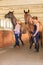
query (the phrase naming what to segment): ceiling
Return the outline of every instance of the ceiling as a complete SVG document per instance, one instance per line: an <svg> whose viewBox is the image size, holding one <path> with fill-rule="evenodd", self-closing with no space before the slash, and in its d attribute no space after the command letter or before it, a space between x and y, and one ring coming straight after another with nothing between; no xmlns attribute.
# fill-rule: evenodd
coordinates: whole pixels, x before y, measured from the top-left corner
<svg viewBox="0 0 43 65"><path fill-rule="evenodd" d="M20 5L31 4L43 4L43 0L0 0L0 6L4 6L13 5Z"/></svg>

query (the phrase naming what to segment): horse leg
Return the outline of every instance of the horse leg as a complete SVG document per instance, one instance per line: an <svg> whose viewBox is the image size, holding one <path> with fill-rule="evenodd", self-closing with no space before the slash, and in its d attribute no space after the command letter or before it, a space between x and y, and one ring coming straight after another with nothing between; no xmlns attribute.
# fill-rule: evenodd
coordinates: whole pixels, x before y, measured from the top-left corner
<svg viewBox="0 0 43 65"><path fill-rule="evenodd" d="M31 49L33 44L34 43L30 42L30 46L29 49Z"/></svg>
<svg viewBox="0 0 43 65"><path fill-rule="evenodd" d="M21 40L23 47L24 45L24 44L21 38L20 39Z"/></svg>
<svg viewBox="0 0 43 65"><path fill-rule="evenodd" d="M30 47L29 48L31 49L34 42L34 39L31 35L30 42Z"/></svg>
<svg viewBox="0 0 43 65"><path fill-rule="evenodd" d="M20 34L19 36L20 42L21 40L23 47L24 45L24 43L21 38L22 34Z"/></svg>

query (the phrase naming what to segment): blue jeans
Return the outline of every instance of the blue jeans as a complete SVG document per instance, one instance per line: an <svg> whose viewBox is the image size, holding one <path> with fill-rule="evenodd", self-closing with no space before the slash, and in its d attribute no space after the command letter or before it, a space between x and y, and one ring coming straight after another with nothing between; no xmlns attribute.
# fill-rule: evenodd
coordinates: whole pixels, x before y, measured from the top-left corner
<svg viewBox="0 0 43 65"><path fill-rule="evenodd" d="M18 38L19 38L18 34L15 34L16 44L15 45L19 46L19 42Z"/></svg>
<svg viewBox="0 0 43 65"><path fill-rule="evenodd" d="M38 43L39 39L39 31L34 38L35 46L35 48L38 52L39 50L39 41Z"/></svg>

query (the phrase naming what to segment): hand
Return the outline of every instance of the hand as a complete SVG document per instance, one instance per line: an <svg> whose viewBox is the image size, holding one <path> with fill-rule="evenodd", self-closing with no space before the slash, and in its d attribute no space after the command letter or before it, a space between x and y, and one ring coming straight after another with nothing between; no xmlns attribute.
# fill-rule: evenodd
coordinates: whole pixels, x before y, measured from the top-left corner
<svg viewBox="0 0 43 65"><path fill-rule="evenodd" d="M33 35L34 37L36 36L34 35Z"/></svg>

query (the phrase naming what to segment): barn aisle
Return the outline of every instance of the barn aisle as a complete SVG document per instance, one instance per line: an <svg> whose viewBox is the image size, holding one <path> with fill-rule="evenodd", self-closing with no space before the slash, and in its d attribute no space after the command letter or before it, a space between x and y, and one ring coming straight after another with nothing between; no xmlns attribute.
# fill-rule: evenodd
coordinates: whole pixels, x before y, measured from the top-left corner
<svg viewBox="0 0 43 65"><path fill-rule="evenodd" d="M19 20L20 20L21 24L22 22L24 26L24 21L25 23L24 18L24 10L27 11L28 11L28 8L30 10L30 14L33 16L37 16L39 21L42 23L42 27L43 25L43 0L0 0L0 60L0 65L43 65L43 45L41 49L41 45L38 53L34 52L34 44L32 48L33 49L29 49L29 35L27 34L23 34L22 37L23 42L25 42L24 48L21 44L19 49L18 47L15 48L12 46L9 45L14 45L15 43L15 38L12 31L13 27L13 26L10 19L6 18L8 19L5 19L5 14L7 14L10 10L12 12L13 11L15 17ZM1 47L5 47L7 48L1 48ZM3 30L7 30L7 32L5 31ZM43 43L43 39L42 37L42 41ZM5 46L10 46L8 47ZM9 32L10 30L10 34Z"/></svg>
<svg viewBox="0 0 43 65"><path fill-rule="evenodd" d="M24 47L21 46L20 48L16 47L17 48L9 47L2 49L0 49L0 65L43 65L43 47L41 48L40 46L40 50L39 53L34 52L34 48L33 47L30 51L29 46L25 45Z"/></svg>

